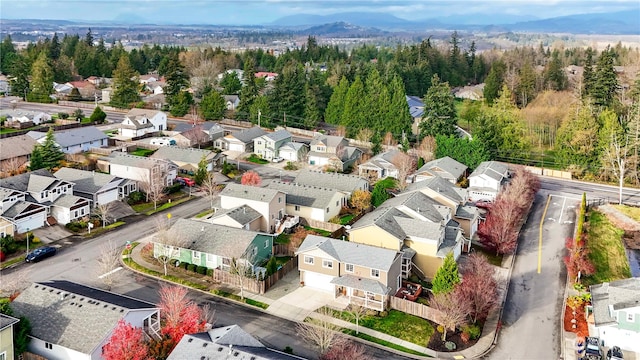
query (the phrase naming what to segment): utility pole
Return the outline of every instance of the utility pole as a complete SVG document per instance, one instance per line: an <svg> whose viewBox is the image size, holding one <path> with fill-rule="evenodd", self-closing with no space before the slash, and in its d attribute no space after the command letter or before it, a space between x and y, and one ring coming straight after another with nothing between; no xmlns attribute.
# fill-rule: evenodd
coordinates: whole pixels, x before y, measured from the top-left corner
<svg viewBox="0 0 640 360"><path fill-rule="evenodd" d="M259 108L258 113L258 126L261 127L261 111Z"/></svg>

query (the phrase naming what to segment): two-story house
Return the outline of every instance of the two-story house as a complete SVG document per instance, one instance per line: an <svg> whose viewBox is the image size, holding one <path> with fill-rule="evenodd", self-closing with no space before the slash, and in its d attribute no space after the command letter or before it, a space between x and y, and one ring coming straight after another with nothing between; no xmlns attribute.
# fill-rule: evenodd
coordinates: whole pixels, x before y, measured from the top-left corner
<svg viewBox="0 0 640 360"><path fill-rule="evenodd" d="M192 145L181 144L176 137L178 134L197 128L206 133L209 141L214 142L219 139L225 136L226 132L224 128L216 122L212 121L206 121L195 124L189 123L181 122L175 125L173 129L174 138L178 143L178 145L185 146L190 146Z"/></svg>
<svg viewBox="0 0 640 360"><path fill-rule="evenodd" d="M264 130L257 126L253 127L248 129L239 130L227 135L220 139L214 141L214 147L218 148L222 150L227 150L242 153L249 153L254 151L254 139L262 136L266 134Z"/></svg>
<svg viewBox="0 0 640 360"><path fill-rule="evenodd" d="M156 305L125 296L63 280L34 283L26 289L10 304L15 316L26 317L31 323L30 341L28 347L28 351L47 359L70 360L89 360L102 359L102 348L110 339L120 320L124 321L137 328L141 328L148 337L160 338L160 314Z"/></svg>
<svg viewBox="0 0 640 360"><path fill-rule="evenodd" d="M195 173L198 169L199 163L204 159L206 163L206 168L207 172L212 172L214 168L222 166L223 163L226 158L224 154L214 152L210 150L206 150L190 148L183 148L175 146L161 146L150 158L169 160L178 166L179 171L187 173Z"/></svg>
<svg viewBox="0 0 640 360"><path fill-rule="evenodd" d="M286 130L282 129L271 133L266 134L254 139L254 153L263 158L270 161L274 158L279 157L279 151L280 147L287 143L292 141L292 135Z"/></svg>
<svg viewBox="0 0 640 360"><path fill-rule="evenodd" d="M469 184L468 190L470 200L474 201L483 200L487 200L494 201L498 194L509 177L508 167L502 163L494 161L486 161L488 162L483 162L468 176Z"/></svg>
<svg viewBox="0 0 640 360"><path fill-rule="evenodd" d="M461 180L466 174L468 167L452 158L447 156L430 161L424 164L421 168L416 171L412 177L414 182L422 181L433 178L435 176L441 177L454 184Z"/></svg>
<svg viewBox="0 0 640 360"><path fill-rule="evenodd" d="M71 168L63 167L54 173L54 177L73 183L73 194L89 200L92 207L105 204L125 198L132 192L137 191L137 184L135 181L121 178L113 175Z"/></svg>
<svg viewBox="0 0 640 360"><path fill-rule="evenodd" d="M72 154L89 151L93 148L99 148L108 146L108 136L94 126L88 126L67 130L54 132L54 141L64 153ZM30 131L27 134L36 140L40 144L44 143L47 134L43 132Z"/></svg>
<svg viewBox="0 0 640 360"><path fill-rule="evenodd" d="M112 152L109 156L98 159L97 164L98 168L102 171L121 178L137 181L140 189L140 183L146 183L160 181L166 186L172 185L177 175L177 165L170 161L165 159L160 159L143 157L120 152Z"/></svg>
<svg viewBox="0 0 640 360"><path fill-rule="evenodd" d="M297 252L301 283L312 288L328 292L337 297L344 296L348 299L350 304L355 304L380 311L385 310L388 306L389 297L395 294L402 282L401 269L402 253L389 249L312 235L307 235Z"/></svg>
<svg viewBox="0 0 640 360"><path fill-rule="evenodd" d="M356 190L369 190L369 184L367 180L359 176L350 174L344 174L332 172L325 172L306 169L302 169L292 182L303 185L334 189L342 192L345 196L342 206L348 206L347 201Z"/></svg>
<svg viewBox="0 0 640 360"><path fill-rule="evenodd" d="M399 158L401 151L394 149L392 149L376 155L367 161L359 165L358 166L358 172L360 176L373 180L382 179L389 177L397 179L398 177L398 168L396 164Z"/></svg>
<svg viewBox="0 0 640 360"><path fill-rule="evenodd" d="M230 183L225 188L220 194L220 207L223 209L233 209L244 205L248 206L260 214L262 217L260 221L260 231L272 233L276 230L276 226L279 220L284 219L286 212L286 195L281 190Z"/></svg>
<svg viewBox="0 0 640 360"><path fill-rule="evenodd" d="M332 218L339 215L342 206L346 201L346 196L338 190L313 186L309 186L295 183L289 183L277 181L272 181L267 187L270 189L274 189L286 194L286 214L300 217L308 221L313 220L321 222L327 222Z"/></svg>
<svg viewBox="0 0 640 360"><path fill-rule="evenodd" d="M183 239L184 246L173 248L171 258L181 262L206 267L210 269L220 269L226 271L232 270L232 261L246 261L253 269L255 273L265 270L258 268L266 263L273 253L273 236L253 231L214 224L210 224L200 221L188 219L178 219L170 230ZM154 257L167 256L166 245L159 242L154 242Z"/></svg>
<svg viewBox="0 0 640 360"><path fill-rule="evenodd" d="M4 314L0 314L0 360L6 360L13 359L17 358L17 354L14 353L14 325L18 323L20 320L13 317Z"/></svg>
<svg viewBox="0 0 640 360"><path fill-rule="evenodd" d="M375 210L365 215L353 225L349 232L349 240L353 242L390 249L403 253L402 276L408 278L410 271L421 277L432 279L437 271L447 254L452 253L456 260L462 252L464 240L459 223L452 219L449 208L440 204L421 193L406 193L388 200Z"/></svg>
<svg viewBox="0 0 640 360"><path fill-rule="evenodd" d="M589 324L589 334L598 338L608 347L617 346L624 350L640 353L640 278L636 277L590 286L591 299L592 305L588 309L594 316L588 316Z"/></svg>
<svg viewBox="0 0 640 360"><path fill-rule="evenodd" d="M348 140L340 136L321 135L314 137L310 144L310 150L308 154L308 161L310 165L321 166L328 167L338 171L344 171L354 164L362 155L362 151L355 147L349 146Z"/></svg>
<svg viewBox="0 0 640 360"><path fill-rule="evenodd" d="M140 109L132 109L126 114L124 119L120 126L120 135L131 138L141 136L147 133L157 132L162 131L167 129L167 117L166 113L156 110Z"/></svg>
<svg viewBox="0 0 640 360"><path fill-rule="evenodd" d="M16 233L22 233L32 229L36 229L42 227L47 219L48 213L47 207L33 202L26 202L27 193L0 187L0 238L9 235L13 236Z"/></svg>

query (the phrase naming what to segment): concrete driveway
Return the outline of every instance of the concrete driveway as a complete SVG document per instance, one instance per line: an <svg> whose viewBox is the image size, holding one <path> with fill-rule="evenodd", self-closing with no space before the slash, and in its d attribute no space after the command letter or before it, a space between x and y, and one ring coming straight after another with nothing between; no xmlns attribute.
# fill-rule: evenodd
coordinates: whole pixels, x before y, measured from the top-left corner
<svg viewBox="0 0 640 360"><path fill-rule="evenodd" d="M38 237L43 244L48 244L68 237L74 234L66 229L64 226L58 224L56 225L43 227L32 231L34 236Z"/></svg>
<svg viewBox="0 0 640 360"><path fill-rule="evenodd" d="M274 301L267 309L268 313L295 321L302 321L312 312L325 305L329 305L342 308L346 307L346 303L339 302L329 293L324 292L308 287L300 287Z"/></svg>

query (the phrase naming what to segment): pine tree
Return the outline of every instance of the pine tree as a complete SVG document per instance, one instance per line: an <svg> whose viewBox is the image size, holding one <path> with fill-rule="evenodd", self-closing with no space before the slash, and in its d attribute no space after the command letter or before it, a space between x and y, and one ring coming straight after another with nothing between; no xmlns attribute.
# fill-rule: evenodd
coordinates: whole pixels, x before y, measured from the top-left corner
<svg viewBox="0 0 640 360"><path fill-rule="evenodd" d="M94 37L93 36L91 28L89 28L88 31L85 36L84 43L88 46L93 46Z"/></svg>
<svg viewBox="0 0 640 360"><path fill-rule="evenodd" d="M216 91L211 91L203 96L202 100L199 105L200 111L201 116L206 120L219 120L223 118L226 108L226 104L224 99L221 94Z"/></svg>
<svg viewBox="0 0 640 360"><path fill-rule="evenodd" d="M0 44L0 73L12 73L12 69L18 56L10 35L7 35Z"/></svg>
<svg viewBox="0 0 640 360"><path fill-rule="evenodd" d="M521 68L519 72L519 76L520 80L517 89L518 96L517 97L517 101L523 109L531 100L535 98L535 92L536 78L535 71L529 60L527 59Z"/></svg>
<svg viewBox="0 0 640 360"><path fill-rule="evenodd" d="M390 86L388 87L390 99L389 112L383 127L385 130L390 131L399 140L403 133L406 135L411 132L412 119L407 103L404 85L401 78L396 75L391 80Z"/></svg>
<svg viewBox="0 0 640 360"><path fill-rule="evenodd" d="M460 282L460 278L456 261L453 258L453 254L450 252L445 258L442 264L438 269L433 279L432 284L432 292L435 294L446 293L451 291Z"/></svg>
<svg viewBox="0 0 640 360"><path fill-rule="evenodd" d="M17 61L13 65L11 71L13 77L10 81L12 95L22 97L24 101L26 101L31 89L29 80L29 76L30 70L25 60L21 56L17 56Z"/></svg>
<svg viewBox="0 0 640 360"><path fill-rule="evenodd" d="M67 98L68 101L72 101L77 102L82 100L82 96L79 91L78 88L74 87L71 91Z"/></svg>
<svg viewBox="0 0 640 360"><path fill-rule="evenodd" d="M243 80L243 86L240 92L240 102L237 113L243 118L247 118L249 115L251 110L251 106L259 94L258 87L256 82L255 73L255 62L253 58L249 58L245 63L244 67Z"/></svg>
<svg viewBox="0 0 640 360"><path fill-rule="evenodd" d="M173 99L170 108L170 114L177 117L181 117L190 112L191 106L194 102L192 97L190 93L186 91L180 91Z"/></svg>
<svg viewBox="0 0 640 360"><path fill-rule="evenodd" d="M42 149L42 145L38 144L36 144L33 149L31 154L30 159L29 169L32 171L40 169L45 168Z"/></svg>
<svg viewBox="0 0 640 360"><path fill-rule="evenodd" d="M53 169L59 166L61 161L64 159L64 154L56 143L53 131L53 128L50 128L45 137L45 139L42 145L36 145L32 153L30 170L36 170L41 168L45 168L49 170Z"/></svg>
<svg viewBox="0 0 640 360"><path fill-rule="evenodd" d="M593 57L594 53L593 49L591 47L587 48L585 55L586 55L585 63L583 69L582 86L583 86L582 90L582 96L589 96L593 90L595 77L593 69Z"/></svg>
<svg viewBox="0 0 640 360"><path fill-rule="evenodd" d="M483 94L486 104L490 105L498 97L504 81L504 74L506 71L506 65L500 61L495 61L492 65L489 73L485 81L485 86L483 92Z"/></svg>
<svg viewBox="0 0 640 360"><path fill-rule="evenodd" d="M53 93L53 71L48 59L45 51L42 51L38 56L37 60L33 63L31 73L31 81L30 85L31 89L30 100L37 102L43 102L47 103L52 101L49 95Z"/></svg>
<svg viewBox="0 0 640 360"><path fill-rule="evenodd" d="M48 55L50 59L55 61L56 60L60 57L61 47L57 33L54 33L50 43L49 44Z"/></svg>
<svg viewBox="0 0 640 360"><path fill-rule="evenodd" d="M305 97L304 120L304 124L306 128L310 129L314 129L321 120L321 114L318 102L316 91L313 90L313 86L307 84L305 87Z"/></svg>
<svg viewBox="0 0 640 360"><path fill-rule="evenodd" d="M598 60L591 95L594 105L601 106L611 106L615 98L615 95L619 87L617 76L614 69L614 51L607 48L601 54Z"/></svg>
<svg viewBox="0 0 640 360"><path fill-rule="evenodd" d="M207 169L208 163L205 156L203 156L198 164L198 168L194 177L194 181L195 181L197 185L202 185L203 181L207 177L208 171Z"/></svg>
<svg viewBox="0 0 640 360"><path fill-rule="evenodd" d="M96 106L96 107L90 117L90 121L98 124L103 123L106 119L107 115L102 109L100 106Z"/></svg>
<svg viewBox="0 0 640 360"><path fill-rule="evenodd" d="M447 136L455 134L455 127L457 122L456 115L456 111L454 101L454 97L447 82L441 82L438 75L434 75L431 81L432 85L427 92L424 98L424 119L420 124L421 137L443 135Z"/></svg>
<svg viewBox="0 0 640 360"><path fill-rule="evenodd" d="M558 91L561 91L566 89L568 85L568 79L566 74L563 68L561 59L559 51L557 49L553 51L551 59L547 65L545 69L544 74L545 82L550 89Z"/></svg>
<svg viewBox="0 0 640 360"><path fill-rule="evenodd" d="M140 98L138 90L138 75L130 65L129 58L125 53L120 58L117 66L114 72L113 87L110 104L113 106L120 108L128 108L131 103L138 102Z"/></svg>
<svg viewBox="0 0 640 360"><path fill-rule="evenodd" d="M337 86L333 90L332 94L327 105L325 112L325 120L328 124L337 125L341 124L344 108L346 96L349 89L349 82L346 77L343 76Z"/></svg>
<svg viewBox="0 0 640 360"><path fill-rule="evenodd" d="M171 114L175 116L184 116L189 110L190 105L193 103L192 99L190 95L185 95L186 89L189 85L188 78L184 65L180 61L179 56L177 52L173 52L168 57L168 62L165 70L166 86L164 91ZM176 110L172 108L177 107Z"/></svg>
<svg viewBox="0 0 640 360"><path fill-rule="evenodd" d="M220 83L223 88L223 93L227 95L238 94L242 88L242 84L239 79L236 72L229 72L224 74L223 78Z"/></svg>
<svg viewBox="0 0 640 360"><path fill-rule="evenodd" d="M364 85L359 76L357 76L349 88L345 97L344 108L341 119L340 124L347 127L347 133L351 136L361 129L368 126L368 122L364 115L366 113L365 108L366 104L364 103L366 95Z"/></svg>

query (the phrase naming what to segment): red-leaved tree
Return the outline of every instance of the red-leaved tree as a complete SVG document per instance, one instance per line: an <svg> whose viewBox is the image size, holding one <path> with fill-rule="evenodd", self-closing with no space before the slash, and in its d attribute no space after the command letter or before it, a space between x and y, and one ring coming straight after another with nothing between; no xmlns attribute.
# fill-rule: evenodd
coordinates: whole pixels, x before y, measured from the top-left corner
<svg viewBox="0 0 640 360"><path fill-rule="evenodd" d="M579 272L581 276L586 275L592 275L595 271L595 267L589 258L589 249L584 246L585 242L584 240L578 241L572 238L567 238L565 244L567 250L567 254L563 259L565 265L570 278L577 278Z"/></svg>
<svg viewBox="0 0 640 360"><path fill-rule="evenodd" d="M465 323L470 312L470 306L464 299L460 291L458 286L452 291L433 295L429 302L430 306L439 311L437 323L443 327L442 341L446 341L447 330L455 331L455 329Z"/></svg>
<svg viewBox="0 0 640 360"><path fill-rule="evenodd" d="M470 310L470 317L473 322L482 321L486 319L490 310L497 305L498 293L497 282L494 277L495 271L494 267L487 260L485 256L474 253L469 256L463 266L461 271L462 281L458 286L458 290L463 300L468 303Z"/></svg>
<svg viewBox="0 0 640 360"><path fill-rule="evenodd" d="M148 359L148 346L145 341L145 337L142 329L133 326L127 322L121 319L114 330L112 335L108 342L103 347L102 355L105 360L120 360L124 359L131 360L144 360Z"/></svg>
<svg viewBox="0 0 640 360"><path fill-rule="evenodd" d="M247 171L242 175L241 179L241 183L242 185L255 186L257 187L261 185L262 180L258 173L253 171Z"/></svg>
<svg viewBox="0 0 640 360"><path fill-rule="evenodd" d="M179 286L162 285L159 292L160 298L160 302L158 305L161 311L162 320L162 334L167 335L177 344L184 335L203 331L205 326L202 312L196 303L187 298L187 289L183 287Z"/></svg>
<svg viewBox="0 0 640 360"><path fill-rule="evenodd" d="M361 345L352 341L348 340L338 342L330 347L328 351L325 354L321 355L320 360L366 360L371 358L367 356L365 348Z"/></svg>

